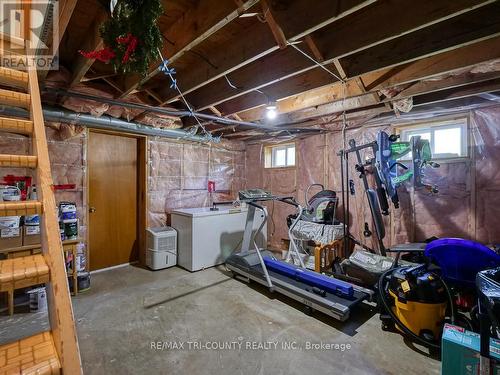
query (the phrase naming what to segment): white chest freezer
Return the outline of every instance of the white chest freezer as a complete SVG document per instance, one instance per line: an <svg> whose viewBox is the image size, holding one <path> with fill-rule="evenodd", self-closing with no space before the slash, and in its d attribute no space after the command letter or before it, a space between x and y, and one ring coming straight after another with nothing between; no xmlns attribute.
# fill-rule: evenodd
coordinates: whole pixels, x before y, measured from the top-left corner
<svg viewBox="0 0 500 375"><path fill-rule="evenodd" d="M218 211L212 211L208 208L193 208L176 210L171 213L171 226L178 231L178 253L177 264L192 272L224 263L226 258L236 249L240 249L246 222L247 208L242 208L237 211L229 207L220 206ZM259 247L266 247L267 241L267 222L256 241ZM254 225L255 232L264 220L263 214L256 213Z"/></svg>

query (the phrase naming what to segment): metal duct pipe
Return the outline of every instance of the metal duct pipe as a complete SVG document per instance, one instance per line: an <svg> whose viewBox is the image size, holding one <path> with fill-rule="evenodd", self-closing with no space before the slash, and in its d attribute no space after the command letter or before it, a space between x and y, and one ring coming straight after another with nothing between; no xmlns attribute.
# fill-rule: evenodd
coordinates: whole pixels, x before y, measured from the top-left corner
<svg viewBox="0 0 500 375"><path fill-rule="evenodd" d="M303 134L308 133L319 133L323 131L321 129L301 128L287 128L283 126L268 125L232 119L198 112L194 112L175 110L128 102L94 96L72 91L68 91L63 89L45 87L43 91L51 93L55 93L60 95L85 99L128 108L144 110L146 112L155 112L177 117L191 117L194 113L198 118L226 125L235 125L272 132L277 132L281 131L288 132L292 134L299 133Z"/></svg>
<svg viewBox="0 0 500 375"><path fill-rule="evenodd" d="M95 117L87 114L77 113L55 108L44 107L43 112L44 118L49 121L62 122L84 125L90 128L94 128L98 129L122 131L135 134L165 137L181 140L185 140L203 143L207 142L205 138L201 136L191 134L185 131L177 129L157 129L141 124L125 121L108 116ZM29 118L28 112L19 108L7 107L3 107L0 112L8 116L15 116Z"/></svg>
<svg viewBox="0 0 500 375"><path fill-rule="evenodd" d="M287 129L269 125L259 124L253 122L241 121L202 113L185 111L171 110L166 108L149 106L149 105L140 104L99 97L62 89L45 87L42 91L49 93L54 93L65 96L91 100L103 103L130 108L143 110L147 112L155 112L177 117L189 117L195 114L198 118L208 120L227 125L236 125L271 131L283 131ZM297 132L304 131L309 131L312 129L292 129Z"/></svg>

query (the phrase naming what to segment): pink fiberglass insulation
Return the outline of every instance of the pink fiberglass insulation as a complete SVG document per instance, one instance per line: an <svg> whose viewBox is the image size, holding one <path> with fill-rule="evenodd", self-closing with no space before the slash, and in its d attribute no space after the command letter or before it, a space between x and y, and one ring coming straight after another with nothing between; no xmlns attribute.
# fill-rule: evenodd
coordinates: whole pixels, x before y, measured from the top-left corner
<svg viewBox="0 0 500 375"><path fill-rule="evenodd" d="M475 180L476 186L476 218L475 225L477 238L482 241L489 243L500 242L500 169L498 165L500 158L500 106L487 108L478 110L473 112L471 122L473 129L476 146Z"/></svg>
<svg viewBox="0 0 500 375"><path fill-rule="evenodd" d="M443 161L438 169L426 168L426 182L438 186L439 194L431 194L424 189L414 191L410 184L405 184L398 189L400 208L396 209L390 204L390 215L382 217L386 226L385 246L408 242L422 241L432 236L443 237L460 237L474 239L487 244L500 242L500 169L498 164L500 154L500 105L470 111L471 148L467 158ZM262 187L279 195L285 193L293 195L303 204L303 192L310 183L327 181L326 188L338 191L339 201L337 217L342 219L342 211L340 171L340 160L336 153L343 148L342 132L336 132L295 140L298 164L295 168L279 169L264 169L263 146L256 144L247 145L246 166L247 187ZM364 223L368 223L370 231L375 232L361 179L355 169L355 154L349 156L349 178L353 180L356 194L350 197L350 229L353 235L368 246L377 248L374 236L367 238L363 237ZM288 212L276 204L271 224L268 228L271 247L280 247L282 238L288 238L285 220ZM380 129L391 133L396 129L389 124L385 126L350 128L346 132L346 142L354 138L358 144L374 141ZM434 114L426 114L426 118L431 121L440 120ZM373 176L368 176L369 184L374 187ZM362 158L372 156L371 152L363 152ZM323 146L326 156L320 150Z"/></svg>
<svg viewBox="0 0 500 375"><path fill-rule="evenodd" d="M155 138L149 138L150 166L148 190L149 199L148 212L148 226L165 225L168 221L168 215L172 210L183 208L203 207L211 204L210 197L207 190L208 181L215 181L216 190L212 195L212 201L227 201L236 199L238 191L243 189L245 185L245 162L244 151L236 151L220 148L216 145L204 145L185 143L179 143L165 139Z"/></svg>

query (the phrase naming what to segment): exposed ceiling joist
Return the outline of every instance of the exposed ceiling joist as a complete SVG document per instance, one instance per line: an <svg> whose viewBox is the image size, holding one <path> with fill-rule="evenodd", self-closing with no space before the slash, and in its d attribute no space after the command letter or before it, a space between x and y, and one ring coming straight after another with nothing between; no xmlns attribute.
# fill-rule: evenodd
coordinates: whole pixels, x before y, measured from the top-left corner
<svg viewBox="0 0 500 375"><path fill-rule="evenodd" d="M83 45L81 50L88 51L93 51L103 49L104 43L100 35L99 28L106 16L104 12L101 9L90 27L88 36ZM73 73L70 84L70 88L74 86L81 82L82 78L84 77L95 61L95 59L89 59L79 54L73 64Z"/></svg>
<svg viewBox="0 0 500 375"><path fill-rule="evenodd" d="M448 88L448 89L430 93L415 97L413 101L415 107L445 101L469 97L500 90L500 78L499 78L485 82L475 83L461 87Z"/></svg>
<svg viewBox="0 0 500 375"><path fill-rule="evenodd" d="M438 22L448 20L454 16L462 15L466 12L491 3L491 1L463 0L447 3L446 6L433 0L427 0L416 2L412 0L402 0L398 5L407 11L401 13L400 8L386 2L380 2L338 21L314 34L314 39L310 36L306 42L317 60L327 58L325 64L334 64L336 73L345 78L346 74L338 58L392 39L400 40L402 36ZM277 51L237 70L230 76L239 90L229 87L224 76L188 95L188 99L194 106L200 110L249 93L256 89L262 88L317 68L316 65L291 49L287 49L283 51ZM396 19L397 21L380 23L380 18ZM325 57L321 50L328 52ZM448 24L444 22L442 28ZM322 84L329 84L328 80ZM342 39L342 43L337 42Z"/></svg>
<svg viewBox="0 0 500 375"><path fill-rule="evenodd" d="M287 41L283 31L280 26L276 21L271 11L267 0L260 0L262 7L264 17L274 37L274 38L280 49L283 49L287 47Z"/></svg>
<svg viewBox="0 0 500 375"><path fill-rule="evenodd" d="M59 27L57 37L59 37L55 40L52 40L52 33L49 33L51 40L48 41L52 58L56 55L61 41L65 33L72 15L77 4L77 0L60 0L59 5L59 14L58 25ZM40 71L39 76L40 79L44 79L48 74L49 70Z"/></svg>
<svg viewBox="0 0 500 375"><path fill-rule="evenodd" d="M243 12L255 5L260 0L249 0L244 2L237 8L235 8L236 4L230 0L220 0L216 1L202 0L175 23L164 34L165 40L162 52L163 57L168 58L171 64L184 55L187 51L191 50L235 19ZM158 67L162 61L156 61L150 68L149 72L144 79L138 75L131 75L126 77L123 97L127 96L158 73ZM171 44L167 41L175 41L175 44Z"/></svg>
<svg viewBox="0 0 500 375"><path fill-rule="evenodd" d="M417 36L413 34L396 39L386 44L370 48L368 52L364 51L339 60L350 78L351 77L386 68L404 64L475 43L500 35L500 3L494 4L499 9L492 9L488 6L479 9L471 13L468 18L464 16L444 22L451 22L454 27L448 28L441 24L439 28L431 27L433 30L422 29L423 36L420 32L416 32ZM265 104L265 98L260 98L260 104L255 94L249 93L219 104L218 106L222 113L226 114L238 112ZM315 68L296 77L292 77L261 89L267 93L275 91L279 88L284 88L282 97L288 97L294 93L306 91L299 86L292 87L293 81L300 82L301 78L319 75L319 69ZM316 79L317 87L323 86L331 82L331 77L327 77L323 81ZM464 30L463 23L467 22L471 25ZM316 88L310 83L309 89ZM364 60L364 64L359 63ZM356 74L351 73L354 70Z"/></svg>
<svg viewBox="0 0 500 375"><path fill-rule="evenodd" d="M211 82L220 78L224 79L224 76L279 49L267 26L257 22L251 33L247 31L238 38L238 42L228 46L222 50L213 52L210 59L215 67L203 66L185 71L178 69L178 77L184 77L178 82L185 95ZM313 8L308 0L297 0L288 4L285 13L281 10L276 12L274 8L270 9L278 23L283 29L288 41L295 41L317 30L321 27L344 17L361 8L372 4L375 0L350 0L346 1L338 0L316 0ZM169 103L178 99L178 94L168 90L163 94L165 103ZM299 17L289 16L298 14L302 15ZM303 9L310 9L304 14ZM288 18L284 17L284 13L288 14ZM288 22L294 24L289 26Z"/></svg>
<svg viewBox="0 0 500 375"><path fill-rule="evenodd" d="M495 36L500 34L500 2L495 2L453 18L433 25L415 32L396 38L340 59L341 64L350 78L367 72L398 65L402 62L411 62L441 52L454 49L485 39Z"/></svg>
<svg viewBox="0 0 500 375"><path fill-rule="evenodd" d="M378 90L410 82L427 79L485 62L491 61L500 56L500 36L455 50L446 52L393 68L389 68L375 72L365 74L359 77L363 83L367 92L374 92ZM335 83L320 88L294 95L289 98L277 101L277 109L279 113L288 113L331 102L343 97L343 86L339 83ZM255 121L263 118L265 106L261 106L239 113L240 117L248 121ZM345 93L347 97L364 93L354 85L352 79L347 82Z"/></svg>
<svg viewBox="0 0 500 375"><path fill-rule="evenodd" d="M392 98L385 98L381 103L388 103L397 100L414 97L414 104L423 103L427 104L432 102L431 97L442 98L446 97L445 93L449 90L455 94L457 91L462 93L474 91L475 94L479 88L485 92L496 91L496 84L500 78L500 71L484 73L471 73L460 75L447 77L441 80L438 80L418 83L405 90L401 91L398 95ZM356 109L356 110L376 105L379 101L372 94L368 93L363 95L351 97L345 99L298 111L279 116L274 123L277 125L283 125L293 123L299 123L311 118L319 117ZM451 98L456 98L459 96L454 96Z"/></svg>

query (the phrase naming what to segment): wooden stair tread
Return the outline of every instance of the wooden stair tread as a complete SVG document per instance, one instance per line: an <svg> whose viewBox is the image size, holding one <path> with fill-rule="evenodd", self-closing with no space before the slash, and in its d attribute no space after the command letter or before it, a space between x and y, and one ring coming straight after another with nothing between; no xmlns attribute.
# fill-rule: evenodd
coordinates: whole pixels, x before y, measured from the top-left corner
<svg viewBox="0 0 500 375"><path fill-rule="evenodd" d="M17 92L9 90L0 89L0 104L7 105L29 109L31 101L29 94Z"/></svg>
<svg viewBox="0 0 500 375"><path fill-rule="evenodd" d="M15 133L13 134L31 135L33 131L33 122L29 120L25 120L13 118L0 117L0 131L4 132Z"/></svg>
<svg viewBox="0 0 500 375"><path fill-rule="evenodd" d="M22 257L0 260L0 291L12 290L39 284L45 283L49 281L49 268L42 254L36 254Z"/></svg>
<svg viewBox="0 0 500 375"><path fill-rule="evenodd" d="M0 375L15 374L32 375L30 374L47 375L53 375L60 374L61 365L56 353L54 342L51 332L46 331L11 343L0 346Z"/></svg>
<svg viewBox="0 0 500 375"><path fill-rule="evenodd" d="M0 84L16 87L20 87L26 89L28 85L28 73L17 70L4 67L0 67Z"/></svg>
<svg viewBox="0 0 500 375"><path fill-rule="evenodd" d="M39 214L43 214L43 207L41 202L37 201L11 201L9 202L5 201L0 203L0 216L22 216Z"/></svg>
<svg viewBox="0 0 500 375"><path fill-rule="evenodd" d="M0 167L23 168L36 168L37 164L37 160L38 160L36 156L24 155L14 155L0 154Z"/></svg>

